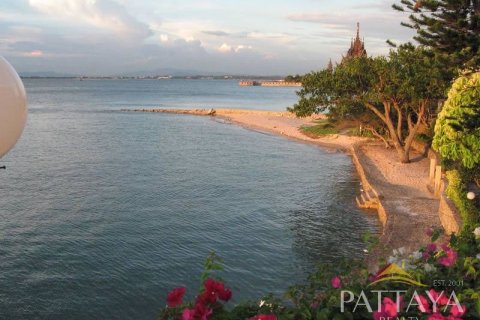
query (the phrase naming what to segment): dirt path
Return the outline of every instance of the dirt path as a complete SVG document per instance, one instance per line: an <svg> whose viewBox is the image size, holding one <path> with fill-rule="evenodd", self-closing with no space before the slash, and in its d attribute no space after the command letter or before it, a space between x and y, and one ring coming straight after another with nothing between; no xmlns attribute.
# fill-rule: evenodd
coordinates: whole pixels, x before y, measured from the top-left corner
<svg viewBox="0 0 480 320"><path fill-rule="evenodd" d="M439 200L433 197L426 187L428 179L429 165L429 160L421 157L417 154L412 154L413 161L409 164L402 164L397 160L395 151L391 149L387 150L383 146L375 145L365 145L359 148L359 157L368 179L379 194L380 201L387 213L387 219L380 240L381 245L372 253L369 259L370 263L382 256L388 257L394 248L405 247L407 252L411 252L431 241L424 231L430 227L440 227L441 223L438 214Z"/></svg>

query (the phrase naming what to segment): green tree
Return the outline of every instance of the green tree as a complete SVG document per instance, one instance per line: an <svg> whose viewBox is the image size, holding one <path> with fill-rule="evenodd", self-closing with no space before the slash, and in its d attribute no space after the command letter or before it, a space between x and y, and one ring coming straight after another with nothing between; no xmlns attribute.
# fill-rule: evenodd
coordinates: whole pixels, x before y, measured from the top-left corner
<svg viewBox="0 0 480 320"><path fill-rule="evenodd" d="M402 23L402 25L416 30L417 35L413 38L421 44L431 48L449 60L449 66L459 69L464 69L465 67L478 68L480 61L480 0L400 0L400 4L394 4L393 8L400 11L410 12L409 23Z"/></svg>
<svg viewBox="0 0 480 320"><path fill-rule="evenodd" d="M465 168L470 169L480 165L480 71L469 76L462 76L456 80L448 94L448 98L443 108L438 117L435 127L435 134L433 142L433 148L439 152L441 156L447 159L461 162Z"/></svg>
<svg viewBox="0 0 480 320"><path fill-rule="evenodd" d="M367 118L376 118L388 134L401 162L406 163L410 161L409 154L412 143L422 123L425 123L428 114L435 111L439 101L445 94L446 83L443 71L437 60L429 58L428 52L424 49L407 45L391 51L389 57L381 57L371 58L365 57L350 59L337 66L333 72L326 70L311 73L305 76L302 90L298 92L300 100L291 110L299 116L307 116L313 113L325 112L341 117L351 117L361 120Z"/></svg>

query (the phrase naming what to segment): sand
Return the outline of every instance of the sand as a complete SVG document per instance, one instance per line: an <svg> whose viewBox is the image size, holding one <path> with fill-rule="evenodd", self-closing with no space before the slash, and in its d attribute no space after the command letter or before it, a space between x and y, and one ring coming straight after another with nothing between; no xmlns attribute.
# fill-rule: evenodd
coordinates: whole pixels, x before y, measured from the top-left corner
<svg viewBox="0 0 480 320"><path fill-rule="evenodd" d="M249 110L225 109L215 109L214 116L245 127L284 136L288 138L332 148L341 149L351 153L355 152L365 173L365 177L373 188L378 192L380 201L386 212L387 217L380 238L380 246L373 251L367 260L371 268L376 267L376 262L381 257L388 257L394 248L405 247L407 252L411 252L428 243L429 239L425 232L426 228L442 226L438 215L439 200L432 195L426 187L429 173L429 160L412 152L412 163L402 165L397 158L395 150L385 148L382 144L368 139L337 134L315 139L305 135L298 129L302 126L314 124L314 120L322 118L322 116L299 118L288 112L280 112ZM163 112L200 115L212 115L212 110L200 109L189 110L145 109L132 110L130 111L153 112ZM353 149L354 145L361 146Z"/></svg>

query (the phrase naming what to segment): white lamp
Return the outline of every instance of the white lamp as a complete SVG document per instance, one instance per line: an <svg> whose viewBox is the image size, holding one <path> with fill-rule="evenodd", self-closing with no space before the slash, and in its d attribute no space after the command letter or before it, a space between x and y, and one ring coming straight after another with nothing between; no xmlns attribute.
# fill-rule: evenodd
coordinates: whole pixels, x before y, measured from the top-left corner
<svg viewBox="0 0 480 320"><path fill-rule="evenodd" d="M25 89L21 80L14 68L2 57L0 57L0 158L4 156L15 144L22 133L27 119L27 102Z"/></svg>
<svg viewBox="0 0 480 320"><path fill-rule="evenodd" d="M467 193L467 199L472 200L474 200L476 196L475 193L470 191L470 192Z"/></svg>

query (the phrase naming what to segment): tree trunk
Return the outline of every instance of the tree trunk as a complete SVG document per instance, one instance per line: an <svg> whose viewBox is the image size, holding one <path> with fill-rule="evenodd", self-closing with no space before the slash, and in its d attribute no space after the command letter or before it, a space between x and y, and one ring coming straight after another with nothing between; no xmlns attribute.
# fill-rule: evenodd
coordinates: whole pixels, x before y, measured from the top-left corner
<svg viewBox="0 0 480 320"><path fill-rule="evenodd" d="M400 159L401 163L410 163L409 153L409 149L403 148L404 150L402 154L400 155Z"/></svg>

